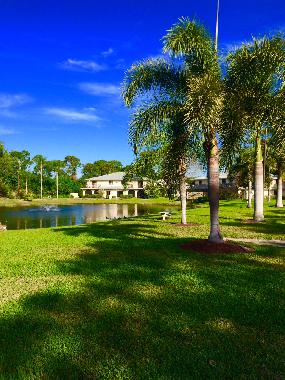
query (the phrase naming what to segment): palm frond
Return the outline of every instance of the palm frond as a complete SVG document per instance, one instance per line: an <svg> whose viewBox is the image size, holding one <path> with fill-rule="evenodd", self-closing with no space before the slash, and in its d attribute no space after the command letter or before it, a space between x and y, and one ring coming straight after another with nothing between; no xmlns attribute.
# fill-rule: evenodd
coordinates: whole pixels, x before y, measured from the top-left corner
<svg viewBox="0 0 285 380"><path fill-rule="evenodd" d="M145 61L134 64L126 73L122 87L122 96L127 106L132 106L135 99L149 91L156 91L158 95L162 93L172 95L174 92L177 96L182 93L185 89L186 76L185 71L182 67L166 60L162 58L156 59L149 59Z"/></svg>

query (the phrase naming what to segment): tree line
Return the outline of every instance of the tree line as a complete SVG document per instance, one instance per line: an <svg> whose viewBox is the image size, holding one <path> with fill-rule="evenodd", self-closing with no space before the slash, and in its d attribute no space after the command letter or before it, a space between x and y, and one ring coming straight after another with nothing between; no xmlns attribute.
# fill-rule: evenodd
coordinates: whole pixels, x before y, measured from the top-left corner
<svg viewBox="0 0 285 380"><path fill-rule="evenodd" d="M85 183L86 178L108 174L117 171L121 171L124 169L122 163L116 160L98 160L91 163L82 164L78 157L71 155L66 156L63 160L48 160L44 155L35 155L33 158L28 150L17 151L15 150L8 151L5 147L3 143L0 143L0 197L21 198L26 199L46 197L64 197L68 196L73 192L80 193L80 189ZM79 169L82 174L78 176Z"/></svg>
<svg viewBox="0 0 285 380"><path fill-rule="evenodd" d="M208 192L210 211L210 227L209 242L223 242L219 221L219 175L220 167L231 172L234 166L248 167L247 181L249 185L253 182L254 188L254 221L259 222L264 220L264 178L265 168L262 140L265 134L269 142L270 150L278 168L279 198L284 164L285 78L285 41L282 34L255 38L230 52L226 57L219 57L216 43L211 35L201 23L182 17L176 24L172 26L163 38L163 48L166 58L149 59L133 64L126 73L122 89L122 96L127 107L133 108L129 132L129 139L137 158L133 165L134 169L146 156L157 154L162 160L162 166L168 169L169 177L179 182L182 211L182 223L186 224L186 176L187 166L191 159L199 159L206 167L208 178ZM251 147L253 153L242 153ZM251 163L245 160L246 155Z"/></svg>

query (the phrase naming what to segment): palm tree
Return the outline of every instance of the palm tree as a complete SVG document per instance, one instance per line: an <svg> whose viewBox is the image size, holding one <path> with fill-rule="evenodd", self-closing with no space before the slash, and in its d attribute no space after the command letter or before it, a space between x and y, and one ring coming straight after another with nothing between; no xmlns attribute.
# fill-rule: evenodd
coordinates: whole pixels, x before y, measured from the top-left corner
<svg viewBox="0 0 285 380"><path fill-rule="evenodd" d="M164 39L164 51L182 59L184 63L187 87L185 110L187 123L192 130L199 131L203 137L204 152L207 160L208 184L208 190L210 209L210 221L211 225L210 230L209 241L214 242L223 242L223 238L220 231L219 220L219 158L217 134L218 129L221 123L220 118L223 102L223 88L219 63L215 45L213 40L204 27L195 21L191 21L187 18L181 18L168 32Z"/></svg>
<svg viewBox="0 0 285 380"><path fill-rule="evenodd" d="M187 84L184 66L165 59L159 58L137 63L130 68L126 74L122 91L123 99L128 107L137 106L132 116L129 138L136 152L151 145L155 147L159 146L167 147L164 161L166 162L170 173L178 176L180 184L180 192L182 215L181 222L186 225L186 178L187 162L189 154L189 126L185 123L186 114L185 104L186 98ZM144 97L148 97L147 102Z"/></svg>
<svg viewBox="0 0 285 380"><path fill-rule="evenodd" d="M263 181L263 157L261 143L261 136L266 126L270 121L274 112L274 99L278 94L282 87L282 75L284 75L285 51L285 44L284 39L278 35L271 38L264 37L249 44L245 44L240 48L229 55L228 60L227 74L225 79L226 97L227 99L224 118L225 122L225 126L223 132L224 145L229 147L232 152L240 147L240 142L245 139L247 134L249 133L255 136L255 165L254 184L255 188L254 195L254 220L257 222L264 220L263 201L264 196Z"/></svg>
<svg viewBox="0 0 285 380"><path fill-rule="evenodd" d="M32 160L33 163L35 164L34 169L35 174L40 174L40 197L42 200L43 196L43 169L46 162L47 161L45 157L39 154L35 156L34 156Z"/></svg>
<svg viewBox="0 0 285 380"><path fill-rule="evenodd" d="M278 134L274 134L269 141L268 150L269 155L270 157L274 162L275 171L277 175L277 188L276 207L278 208L282 208L283 206L283 177L285 169L285 141L284 139L279 137Z"/></svg>

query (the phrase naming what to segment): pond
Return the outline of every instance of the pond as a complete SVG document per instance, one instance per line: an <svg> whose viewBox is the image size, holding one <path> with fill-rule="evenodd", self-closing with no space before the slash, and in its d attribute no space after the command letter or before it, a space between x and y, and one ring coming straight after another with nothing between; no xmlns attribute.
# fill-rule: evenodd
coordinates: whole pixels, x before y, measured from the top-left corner
<svg viewBox="0 0 285 380"><path fill-rule="evenodd" d="M3 207L0 208L0 222L6 225L8 230L19 229L41 228L63 226L75 225L120 218L125 218L143 215L146 214L157 214L161 211L170 211L178 208L168 206L158 205L128 204L95 204L91 205L85 204L83 205L71 205L53 206L49 205L38 207L17 207L13 208Z"/></svg>

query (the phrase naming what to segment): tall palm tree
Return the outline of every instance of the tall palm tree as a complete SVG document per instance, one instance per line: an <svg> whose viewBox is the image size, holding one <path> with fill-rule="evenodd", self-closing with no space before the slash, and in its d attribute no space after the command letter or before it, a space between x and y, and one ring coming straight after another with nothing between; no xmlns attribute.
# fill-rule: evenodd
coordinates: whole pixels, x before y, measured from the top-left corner
<svg viewBox="0 0 285 380"><path fill-rule="evenodd" d="M229 147L229 152L239 148L241 141L247 138L247 134L249 133L255 136L255 165L254 184L255 188L254 195L254 220L257 222L264 220L263 201L264 196L263 181L263 156L261 142L261 136L265 127L270 121L275 111L276 103L273 99L278 96L284 82L285 42L281 36L278 35L271 38L263 38L244 45L229 55L228 60L227 74L225 81L226 95L227 99L225 111L225 127L223 131L223 135L224 145Z"/></svg>
<svg viewBox="0 0 285 380"><path fill-rule="evenodd" d="M169 53L183 60L185 67L185 71L187 87L185 108L187 125L193 130L199 131L203 137L204 152L207 160L208 184L208 190L210 209L210 230L209 241L214 242L223 242L223 238L220 231L219 220L219 158L217 134L218 129L221 123L220 118L223 102L223 87L217 53L213 39L202 25L195 21L191 21L187 18L181 18L168 32L164 39L164 51Z"/></svg>
<svg viewBox="0 0 285 380"><path fill-rule="evenodd" d="M185 71L184 66L174 62L159 58L137 63L130 68L126 74L122 90L123 99L128 107L136 107L132 117L129 135L130 142L136 150L142 149L150 145L156 146L161 144L168 147L165 158L170 172L179 177L182 215L181 222L186 225L186 178L185 180L190 143L189 127L186 122L186 111L185 107L187 86Z"/></svg>

